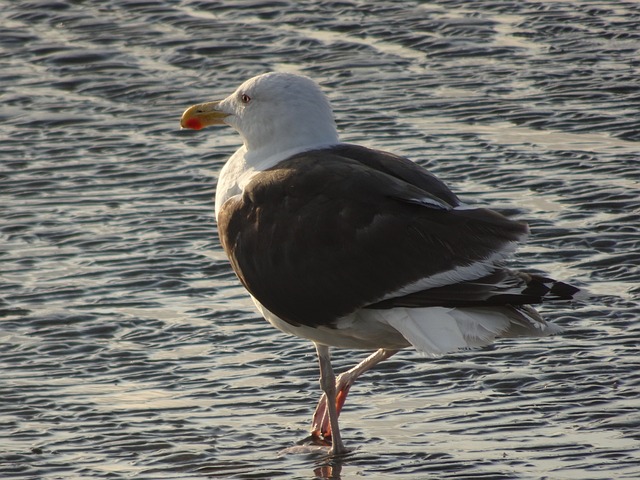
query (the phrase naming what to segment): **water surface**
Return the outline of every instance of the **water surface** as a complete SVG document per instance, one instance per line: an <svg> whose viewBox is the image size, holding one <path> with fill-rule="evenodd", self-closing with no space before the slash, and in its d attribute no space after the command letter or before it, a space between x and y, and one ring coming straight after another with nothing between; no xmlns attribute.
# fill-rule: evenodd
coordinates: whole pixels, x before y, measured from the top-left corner
<svg viewBox="0 0 640 480"><path fill-rule="evenodd" d="M640 116L640 5L634 2L436 1L429 2L291 1L42 1L2 2L0 10L0 406L0 470L2 478L448 478L599 479L640 477L640 305ZM310 343L276 332L257 315L222 253L215 228L212 197L219 168L240 142L233 130L179 131L179 116L188 105L228 95L242 80L269 70L301 72L318 80L332 100L343 139L409 156L446 180L467 201L493 205L530 222L533 234L514 262L590 288L594 298L573 305L545 306L542 313L567 329L561 337L504 341L488 348L433 360L406 350L365 376L354 388L342 417L345 440L357 450L341 463L318 455L277 455L306 436L318 392L315 354ZM335 351L335 363L340 370L357 362L365 352Z"/></svg>

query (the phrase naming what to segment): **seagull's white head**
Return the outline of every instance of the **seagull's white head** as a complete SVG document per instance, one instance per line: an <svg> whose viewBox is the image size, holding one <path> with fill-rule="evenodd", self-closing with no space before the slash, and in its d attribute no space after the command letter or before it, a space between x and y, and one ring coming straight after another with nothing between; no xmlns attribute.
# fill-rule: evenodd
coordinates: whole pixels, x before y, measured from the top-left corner
<svg viewBox="0 0 640 480"><path fill-rule="evenodd" d="M248 151L272 154L284 152L290 150L338 143L338 135L331 107L328 100L315 82L308 77L289 73L277 73L273 72L257 76L246 81L224 100L195 105L187 109L182 116L181 123L182 128L200 129L209 125L226 124L231 126L239 132Z"/></svg>

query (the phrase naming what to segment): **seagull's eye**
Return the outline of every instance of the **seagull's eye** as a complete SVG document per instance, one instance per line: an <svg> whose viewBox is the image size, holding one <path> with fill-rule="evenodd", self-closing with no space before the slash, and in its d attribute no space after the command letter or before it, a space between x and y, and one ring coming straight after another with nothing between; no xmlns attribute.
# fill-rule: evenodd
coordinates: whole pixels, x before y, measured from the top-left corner
<svg viewBox="0 0 640 480"><path fill-rule="evenodd" d="M250 103L251 99L251 97L246 94L241 94L240 97L240 99L243 104L247 104Z"/></svg>

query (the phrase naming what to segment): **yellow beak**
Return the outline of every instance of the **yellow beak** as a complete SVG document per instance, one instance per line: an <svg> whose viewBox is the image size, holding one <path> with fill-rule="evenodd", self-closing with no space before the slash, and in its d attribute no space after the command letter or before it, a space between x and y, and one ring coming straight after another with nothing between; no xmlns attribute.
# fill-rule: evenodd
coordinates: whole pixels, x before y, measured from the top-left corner
<svg viewBox="0 0 640 480"><path fill-rule="evenodd" d="M214 101L212 102L204 103L191 106L182 115L180 122L181 127L184 128L199 130L207 126L224 124L224 120L228 115L228 114L217 109L220 101Z"/></svg>

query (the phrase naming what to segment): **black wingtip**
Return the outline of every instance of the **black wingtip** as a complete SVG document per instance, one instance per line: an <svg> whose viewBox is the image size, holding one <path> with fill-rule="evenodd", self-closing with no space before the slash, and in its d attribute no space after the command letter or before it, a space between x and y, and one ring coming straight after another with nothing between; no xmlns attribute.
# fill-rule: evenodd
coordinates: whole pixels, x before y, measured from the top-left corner
<svg viewBox="0 0 640 480"><path fill-rule="evenodd" d="M566 300L570 300L576 297L581 291L581 289L572 285L559 281L555 281L552 285L550 290L550 294L560 299Z"/></svg>
<svg viewBox="0 0 640 480"><path fill-rule="evenodd" d="M584 292L578 287L540 275L525 275L527 285L522 293L527 295L538 296L542 300L570 300L574 299Z"/></svg>

